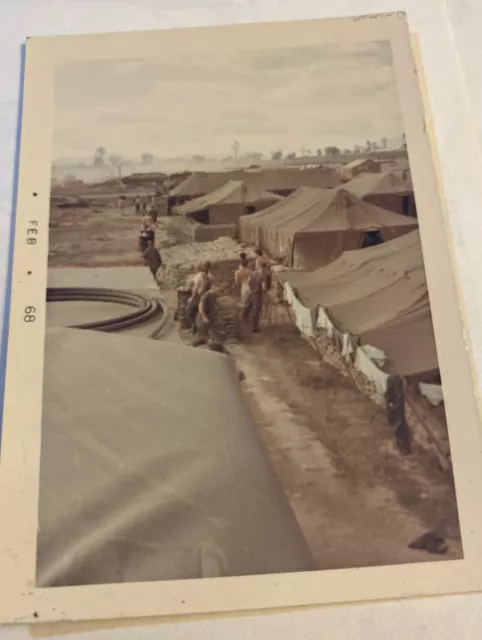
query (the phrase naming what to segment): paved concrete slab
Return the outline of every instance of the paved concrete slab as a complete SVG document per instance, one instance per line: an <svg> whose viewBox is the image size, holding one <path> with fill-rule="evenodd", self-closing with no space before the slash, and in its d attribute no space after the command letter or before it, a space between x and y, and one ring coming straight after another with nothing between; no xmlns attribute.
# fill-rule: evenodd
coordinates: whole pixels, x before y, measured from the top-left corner
<svg viewBox="0 0 482 640"><path fill-rule="evenodd" d="M48 271L48 287L95 287L144 292L144 295L149 292L153 295L156 294L155 284L151 274L147 267L107 267L103 268L50 268Z"/></svg>

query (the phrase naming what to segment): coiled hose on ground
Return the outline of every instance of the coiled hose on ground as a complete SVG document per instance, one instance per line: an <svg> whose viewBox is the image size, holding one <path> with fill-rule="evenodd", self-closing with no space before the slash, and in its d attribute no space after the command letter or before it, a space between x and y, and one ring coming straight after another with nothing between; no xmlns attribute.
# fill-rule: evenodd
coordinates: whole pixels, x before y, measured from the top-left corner
<svg viewBox="0 0 482 640"><path fill-rule="evenodd" d="M112 332L134 327L161 316L160 324L148 337L152 339L157 339L167 323L168 317L168 311L165 302L146 298L139 294L122 290L98 288L47 288L47 302L83 301L106 302L121 304L127 306L135 307L134 311L113 318L70 326L70 328L94 330L105 332Z"/></svg>

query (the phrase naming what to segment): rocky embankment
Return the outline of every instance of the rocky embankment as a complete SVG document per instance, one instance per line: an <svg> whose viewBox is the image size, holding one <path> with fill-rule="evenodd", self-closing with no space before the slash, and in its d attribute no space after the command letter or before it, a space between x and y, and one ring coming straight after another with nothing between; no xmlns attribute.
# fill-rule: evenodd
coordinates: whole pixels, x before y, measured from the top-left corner
<svg viewBox="0 0 482 640"><path fill-rule="evenodd" d="M190 276L195 273L198 268L203 262L210 261L212 265L212 270L217 283L224 292L232 291L234 283L234 272L238 265L240 252L245 251L251 259L254 255L253 251L238 243L230 238L220 238L212 242L202 243L179 244L162 248L162 240L159 244L164 264L162 280L162 285L167 288L176 288L184 285Z"/></svg>

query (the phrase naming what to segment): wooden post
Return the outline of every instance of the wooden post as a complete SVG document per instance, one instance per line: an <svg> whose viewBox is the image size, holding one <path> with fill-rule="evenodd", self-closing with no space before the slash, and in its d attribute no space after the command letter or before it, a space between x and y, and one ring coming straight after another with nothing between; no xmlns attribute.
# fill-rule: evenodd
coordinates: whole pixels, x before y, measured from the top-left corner
<svg viewBox="0 0 482 640"><path fill-rule="evenodd" d="M415 398L411 389L407 388L406 397L407 402L418 420L426 432L430 440L436 449L440 465L444 471L452 471L452 466L440 442L431 426L425 418L421 409L418 405L416 398Z"/></svg>

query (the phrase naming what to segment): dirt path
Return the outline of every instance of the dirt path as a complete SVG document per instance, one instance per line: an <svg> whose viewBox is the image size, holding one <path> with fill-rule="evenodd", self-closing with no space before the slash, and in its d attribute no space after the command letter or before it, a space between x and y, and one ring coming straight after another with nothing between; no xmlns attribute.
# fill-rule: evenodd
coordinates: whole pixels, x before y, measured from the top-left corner
<svg viewBox="0 0 482 640"><path fill-rule="evenodd" d="M57 209L52 207L50 217L49 242L49 267L89 267L138 265L143 263L137 247L140 224L140 219L133 214L131 206L124 211L112 206L92 206L88 208Z"/></svg>
<svg viewBox="0 0 482 640"><path fill-rule="evenodd" d="M278 342L275 329L266 329L252 344L233 347L232 352L246 375L245 388L262 435L281 481L320 568L328 569L438 560L440 556L408 549L407 544L424 531L441 528L449 540L450 549L446 559L462 557L454 495L450 479L443 476L420 450L409 457L402 457L393 445L383 412L351 384L350 380L319 360L314 351L296 335L291 327L283 326Z"/></svg>

